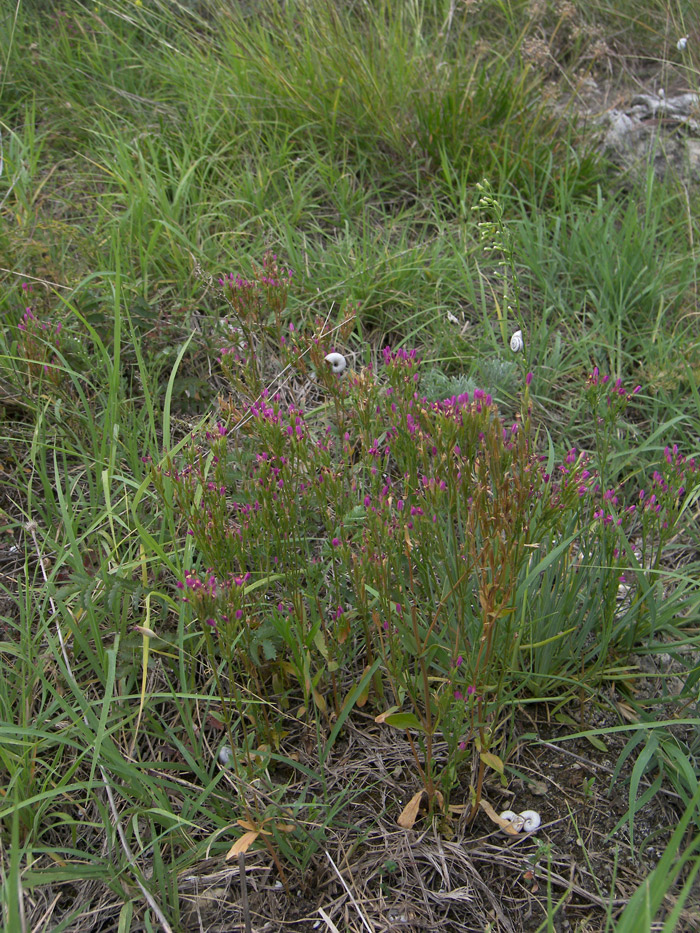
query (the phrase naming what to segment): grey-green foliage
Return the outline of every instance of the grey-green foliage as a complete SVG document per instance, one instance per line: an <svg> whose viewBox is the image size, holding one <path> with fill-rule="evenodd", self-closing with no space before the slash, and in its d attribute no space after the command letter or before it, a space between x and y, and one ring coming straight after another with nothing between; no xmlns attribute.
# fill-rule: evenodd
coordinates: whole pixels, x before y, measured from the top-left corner
<svg viewBox="0 0 700 933"><path fill-rule="evenodd" d="M518 367L516 361L497 357L487 358L480 361L479 368L481 387L499 401L515 392L518 380Z"/></svg>
<svg viewBox="0 0 700 933"><path fill-rule="evenodd" d="M471 394L478 386L474 379L470 376L463 374L455 376L450 376L438 369L434 367L423 374L420 385L422 394L430 401L435 401L466 393Z"/></svg>
<svg viewBox="0 0 700 933"><path fill-rule="evenodd" d="M498 402L512 395L517 388L518 368L515 361L496 358L485 358L477 363L477 373L450 375L435 367L430 368L422 376L420 385L422 394L430 401L435 401L466 393L472 394L478 388L492 395Z"/></svg>

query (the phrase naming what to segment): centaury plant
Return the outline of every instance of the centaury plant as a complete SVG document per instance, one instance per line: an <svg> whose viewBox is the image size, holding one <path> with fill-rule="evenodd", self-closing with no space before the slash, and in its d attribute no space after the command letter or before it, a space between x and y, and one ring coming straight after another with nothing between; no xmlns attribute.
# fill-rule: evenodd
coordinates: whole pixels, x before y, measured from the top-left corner
<svg viewBox="0 0 700 933"><path fill-rule="evenodd" d="M560 675L585 663L594 671L647 613L644 584L629 587L625 601L619 595L630 533L638 526L645 530L637 576L656 569L689 481L655 475L656 494L639 493L646 507L630 501L627 485L607 485L607 437L635 393L593 371L587 382L598 448L588 453L570 450L561 464L542 452L530 399L531 373L524 382L519 416L507 423L489 395L479 390L429 403L418 391L420 358L415 350L385 347L376 363L355 372L324 362L339 359L328 324L318 321L313 332L281 328L289 276L260 274L253 282L232 277L234 319L241 324L232 353L222 349L221 361L238 395L222 406L222 415L174 462L168 457L152 474L163 504L182 518L182 533L194 538L198 560L178 585L203 629L205 650L219 687L233 749L250 760L257 745L279 745L284 736L269 710L273 702L327 724L348 713L349 701L371 702L379 722L405 730L430 804L443 807L465 763L472 763L472 814L477 810L486 769L504 770L495 748L499 720L507 704L526 686L548 689L534 674ZM260 388L260 350L268 340L287 361L289 383L283 393ZM294 397L294 385L305 386L313 376L315 404L304 410ZM589 591L602 598L595 616L600 639L591 641ZM666 468L694 474L696 466L668 451ZM563 628L556 603L567 601L574 624ZM258 702L249 702L240 685L246 683ZM543 613L543 590L550 607Z"/></svg>

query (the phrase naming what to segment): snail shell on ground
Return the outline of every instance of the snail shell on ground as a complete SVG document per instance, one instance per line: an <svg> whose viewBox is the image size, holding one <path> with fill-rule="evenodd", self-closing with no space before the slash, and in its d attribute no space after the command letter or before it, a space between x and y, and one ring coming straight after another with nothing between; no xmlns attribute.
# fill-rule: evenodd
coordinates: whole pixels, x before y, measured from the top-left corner
<svg viewBox="0 0 700 933"><path fill-rule="evenodd" d="M510 342L510 349L514 352L519 352L523 350L524 346L523 334L521 330L517 330L512 336Z"/></svg>
<svg viewBox="0 0 700 933"><path fill-rule="evenodd" d="M533 810L526 810L517 815L514 811L507 810L500 813L501 820L507 820L512 824L514 829L519 833L522 829L526 832L534 832L541 824L541 818L538 812Z"/></svg>
<svg viewBox="0 0 700 933"><path fill-rule="evenodd" d="M233 752L230 746L224 744L220 749L218 755L219 762L224 766L229 765L233 758Z"/></svg>
<svg viewBox="0 0 700 933"><path fill-rule="evenodd" d="M523 829L527 832L531 832L537 829L541 824L541 818L538 812L533 810L527 810L520 813L520 817L524 820Z"/></svg>
<svg viewBox="0 0 700 933"><path fill-rule="evenodd" d="M509 821L517 833L523 828L524 822L521 816L515 813L514 811L506 810L500 814L501 819Z"/></svg>
<svg viewBox="0 0 700 933"><path fill-rule="evenodd" d="M347 366L346 358L341 353L333 352L326 355L324 359L330 366L334 373L339 374L345 370Z"/></svg>

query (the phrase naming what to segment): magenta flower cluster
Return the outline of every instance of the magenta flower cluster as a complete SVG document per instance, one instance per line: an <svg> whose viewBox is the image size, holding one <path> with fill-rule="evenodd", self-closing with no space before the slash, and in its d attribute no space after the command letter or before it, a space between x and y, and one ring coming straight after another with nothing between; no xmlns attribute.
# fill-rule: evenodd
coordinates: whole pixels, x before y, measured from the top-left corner
<svg viewBox="0 0 700 933"><path fill-rule="evenodd" d="M295 675L307 702L311 683L317 691L334 684L334 672L356 660L369 670L380 657L384 676L396 679L403 696L416 696L417 672L426 657L437 706L457 741L464 741L465 727L489 701L489 684L499 681L499 667L512 653L516 590L531 564L575 528L586 538L585 552L600 547L585 572L609 573L611 592L616 593L629 534L642 527L649 549L661 547L697 467L671 446L644 491L608 481L604 455L571 447L557 463L536 449L526 382L522 412L506 421L489 394L479 390L429 402L418 391L420 358L414 349L384 347L377 372L368 367L343 379L319 380L332 402L309 410L263 388L249 404L240 403L193 442L178 462L152 471L158 490L195 544L204 573L191 569L179 585L183 596L220 651L234 651L243 670L276 668L268 688ZM593 371L587 382L600 444L640 388L627 392L621 383ZM320 366L328 346L308 340ZM584 566L562 552L563 573ZM233 290L251 289L234 281Z"/></svg>
<svg viewBox="0 0 700 933"><path fill-rule="evenodd" d="M596 365L588 378L587 385L591 387L608 387L609 392L607 401L610 406L615 397L623 398L628 402L641 391L641 386L637 385L631 392L627 391L624 387L621 378L617 378L614 382L608 374L601 375Z"/></svg>

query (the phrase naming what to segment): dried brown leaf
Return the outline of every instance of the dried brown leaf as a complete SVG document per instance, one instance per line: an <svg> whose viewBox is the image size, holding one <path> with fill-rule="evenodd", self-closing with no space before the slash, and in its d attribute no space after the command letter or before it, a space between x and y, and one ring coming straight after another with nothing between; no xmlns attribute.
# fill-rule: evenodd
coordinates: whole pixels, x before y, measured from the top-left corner
<svg viewBox="0 0 700 933"><path fill-rule="evenodd" d="M390 716L398 711L399 707L393 706L376 716L374 721L380 724L384 723L387 717Z"/></svg>
<svg viewBox="0 0 700 933"><path fill-rule="evenodd" d="M489 802L482 798L479 802L480 806L491 820L495 823L509 835L518 835L518 832L510 821L503 819L493 808Z"/></svg>
<svg viewBox="0 0 700 933"><path fill-rule="evenodd" d="M415 823L420 809L421 802L425 793L425 790L420 790L412 797L399 816L397 821L398 825L405 829L411 829Z"/></svg>
<svg viewBox="0 0 700 933"><path fill-rule="evenodd" d="M225 857L227 861L238 856L239 853L246 852L261 833L258 831L251 831L246 833L235 842Z"/></svg>

